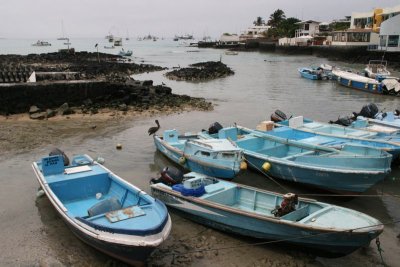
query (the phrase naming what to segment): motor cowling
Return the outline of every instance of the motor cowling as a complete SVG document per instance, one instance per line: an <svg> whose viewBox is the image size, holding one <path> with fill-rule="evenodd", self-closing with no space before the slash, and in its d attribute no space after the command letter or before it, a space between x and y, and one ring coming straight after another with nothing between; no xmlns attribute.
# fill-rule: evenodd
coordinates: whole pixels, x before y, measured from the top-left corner
<svg viewBox="0 0 400 267"><path fill-rule="evenodd" d="M175 168L170 167L166 167L161 171L160 176L158 179L153 178L152 180L151 178L151 183L163 183L169 186L170 186L181 183L183 180L183 173L179 170Z"/></svg>
<svg viewBox="0 0 400 267"><path fill-rule="evenodd" d="M214 134L219 133L217 132L223 128L223 127L219 122L215 122L213 123L209 126L208 133L210 134Z"/></svg>
<svg viewBox="0 0 400 267"><path fill-rule="evenodd" d="M368 118L374 118L375 116L379 111L378 107L374 103L370 103L362 107L361 111L356 115L361 116Z"/></svg>
<svg viewBox="0 0 400 267"><path fill-rule="evenodd" d="M283 195L283 199L280 205L281 206L276 206L276 208L270 212L276 217L281 217L297 209L295 207L298 203L298 197L296 194L290 193L286 193L288 194Z"/></svg>
<svg viewBox="0 0 400 267"><path fill-rule="evenodd" d="M53 148L49 154L49 156L61 155L63 158L64 166L68 166L70 163L70 161L66 154L61 150L57 148Z"/></svg>
<svg viewBox="0 0 400 267"><path fill-rule="evenodd" d="M339 119L335 121L331 121L328 123L335 124L341 125L346 127L351 125L354 120L353 117L352 117L346 116L348 117L337 118Z"/></svg>
<svg viewBox="0 0 400 267"><path fill-rule="evenodd" d="M272 114L271 115L271 120L277 123L278 122L284 121L287 120L287 117L285 113L280 110L274 110L276 111Z"/></svg>

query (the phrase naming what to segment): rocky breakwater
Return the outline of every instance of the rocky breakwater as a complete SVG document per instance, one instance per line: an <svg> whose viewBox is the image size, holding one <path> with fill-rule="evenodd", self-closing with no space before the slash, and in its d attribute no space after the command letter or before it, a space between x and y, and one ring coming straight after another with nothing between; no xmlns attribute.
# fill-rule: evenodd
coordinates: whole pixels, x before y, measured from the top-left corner
<svg viewBox="0 0 400 267"><path fill-rule="evenodd" d="M87 53L64 54L59 52L50 54L19 56L14 55L6 56L0 56L0 62L1 73L8 77L19 77L13 74L23 69L24 77L28 71L30 79L19 79L15 81L9 79L5 82L0 80L0 115L8 115L29 112L31 119L44 119L57 115L68 115L73 113L94 114L98 113L99 109L106 108L124 111L130 110L141 111L153 108L159 110L167 108L177 109L189 106L195 109L206 110L211 109L213 105L201 98L194 98L184 95L173 94L171 88L160 85L153 85L153 81L135 81L129 75L138 73L161 70L161 67L150 65L137 64L125 61L119 56L105 54Z"/></svg>
<svg viewBox="0 0 400 267"><path fill-rule="evenodd" d="M223 63L218 61L216 62L210 61L208 62L203 62L190 65L190 67L177 69L166 73L165 76L171 80L186 81L206 81L214 79L221 78L234 74L233 70Z"/></svg>

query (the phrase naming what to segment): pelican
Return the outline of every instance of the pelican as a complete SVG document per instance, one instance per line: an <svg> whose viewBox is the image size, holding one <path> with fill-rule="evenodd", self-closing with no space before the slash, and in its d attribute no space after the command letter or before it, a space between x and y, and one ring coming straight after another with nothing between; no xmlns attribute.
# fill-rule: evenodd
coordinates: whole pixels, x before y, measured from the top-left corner
<svg viewBox="0 0 400 267"><path fill-rule="evenodd" d="M158 126L150 127L148 130L148 134L150 135L154 134L159 130L160 126L159 122L157 121L159 120L155 120L155 122L157 125Z"/></svg>

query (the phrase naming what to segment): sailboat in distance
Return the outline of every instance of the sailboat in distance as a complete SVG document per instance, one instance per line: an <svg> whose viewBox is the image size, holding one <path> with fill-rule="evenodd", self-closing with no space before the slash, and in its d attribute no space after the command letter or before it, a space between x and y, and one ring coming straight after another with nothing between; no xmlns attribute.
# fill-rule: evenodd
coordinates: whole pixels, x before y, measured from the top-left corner
<svg viewBox="0 0 400 267"><path fill-rule="evenodd" d="M63 21L61 21L62 35L63 36L56 39L59 40L64 40L69 42L69 38L65 37L65 33Z"/></svg>

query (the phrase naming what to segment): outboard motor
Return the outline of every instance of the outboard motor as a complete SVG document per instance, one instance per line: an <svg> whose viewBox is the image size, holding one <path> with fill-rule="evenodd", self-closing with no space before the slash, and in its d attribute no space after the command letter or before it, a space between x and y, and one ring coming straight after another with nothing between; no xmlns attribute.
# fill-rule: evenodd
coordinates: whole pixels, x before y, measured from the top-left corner
<svg viewBox="0 0 400 267"><path fill-rule="evenodd" d="M210 134L215 134L219 132L219 129L220 131L223 127L220 123L216 122L212 123L209 127L208 132Z"/></svg>
<svg viewBox="0 0 400 267"><path fill-rule="evenodd" d="M329 121L330 124L336 124L347 127L348 126L350 126L354 120L353 121L353 117L352 117L346 116L348 117L344 117L340 118L339 116L338 120L334 121Z"/></svg>
<svg viewBox="0 0 400 267"><path fill-rule="evenodd" d="M179 170L175 168L166 167L160 172L161 176L157 179L153 178L151 179L151 183L163 183L169 186L170 186L181 183L183 180L183 173Z"/></svg>
<svg viewBox="0 0 400 267"><path fill-rule="evenodd" d="M378 107L373 103L370 103L362 107L361 111L356 115L361 116L368 118L374 118L375 116L379 111Z"/></svg>
<svg viewBox="0 0 400 267"><path fill-rule="evenodd" d="M276 111L272 114L271 115L271 120L276 123L279 122L286 120L287 120L287 117L285 113L280 110L274 110Z"/></svg>
<svg viewBox="0 0 400 267"><path fill-rule="evenodd" d="M70 161L66 154L61 150L57 148L54 148L49 154L49 156L62 155L64 163L64 166L68 166L70 163Z"/></svg>
<svg viewBox="0 0 400 267"><path fill-rule="evenodd" d="M276 208L270 212L272 213L270 214L274 214L275 217L280 217L285 215L295 210L296 203L297 205L298 203L298 197L296 194L290 193L286 193L288 194L283 195L283 200L280 205L281 206L276 206Z"/></svg>

